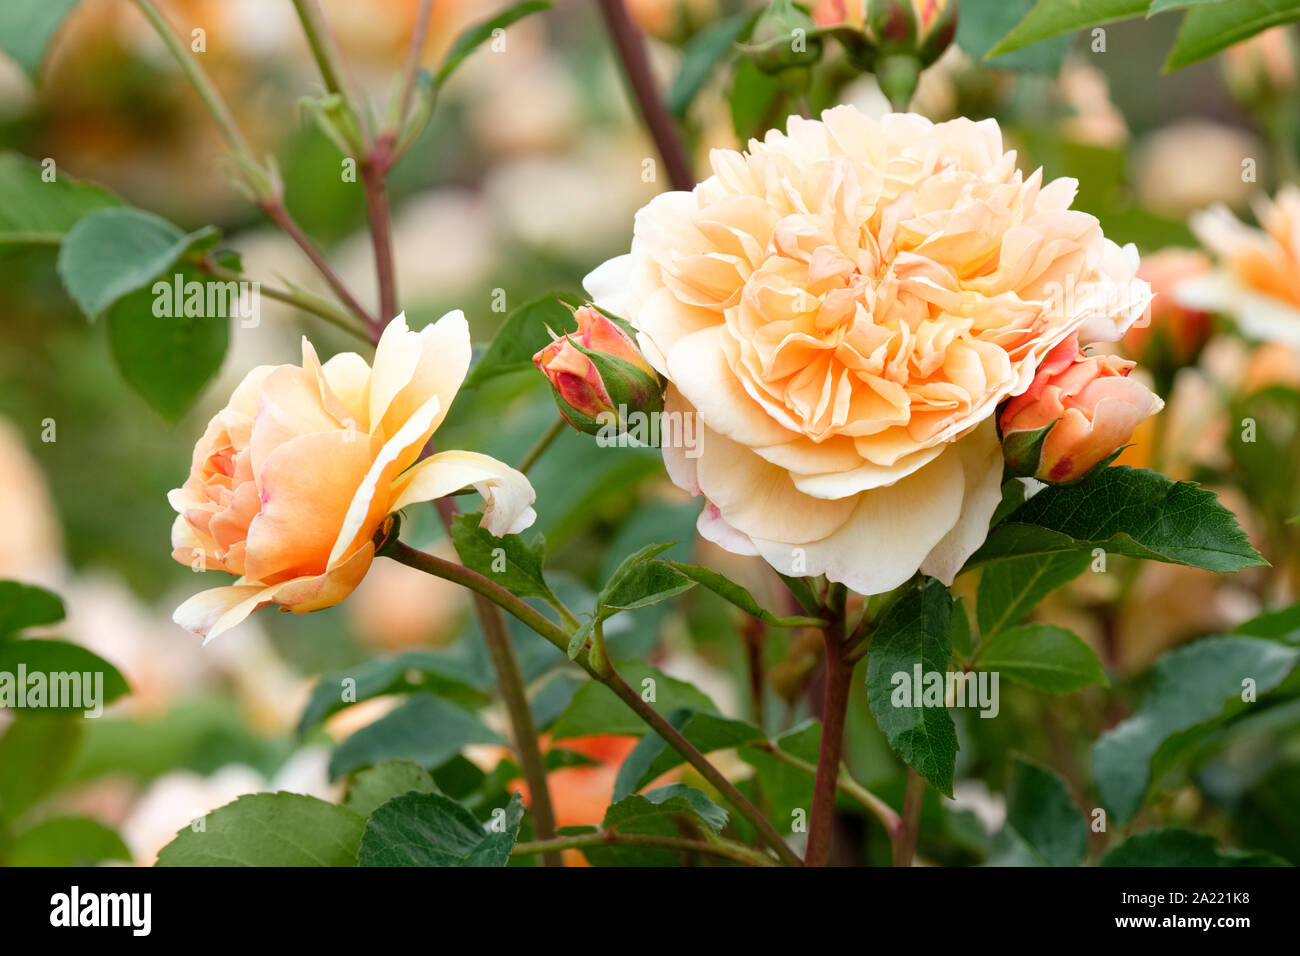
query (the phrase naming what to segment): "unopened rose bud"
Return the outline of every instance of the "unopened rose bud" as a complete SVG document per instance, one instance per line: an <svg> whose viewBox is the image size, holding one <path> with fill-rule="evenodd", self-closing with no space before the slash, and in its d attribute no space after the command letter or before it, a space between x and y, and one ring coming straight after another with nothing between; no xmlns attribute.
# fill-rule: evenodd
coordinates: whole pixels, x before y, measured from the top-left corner
<svg viewBox="0 0 1300 956"><path fill-rule="evenodd" d="M1071 336L1047 354L1028 390L1007 402L1000 417L1005 458L1014 472L1058 484L1076 481L1121 449L1140 422L1163 408L1163 401L1141 383L1128 377L1135 364L1113 355L1088 356L1079 349L1076 336Z"/></svg>
<svg viewBox="0 0 1300 956"><path fill-rule="evenodd" d="M756 19L747 44L739 46L762 72L788 80L795 78L806 80L806 70L820 60L822 53L822 41L816 35L817 25L811 17L789 0L774 0Z"/></svg>
<svg viewBox="0 0 1300 956"><path fill-rule="evenodd" d="M557 338L533 356L534 363L551 383L557 404L566 420L580 431L595 434L608 424L611 416L621 423L630 412L654 413L663 409L663 388L656 374L635 346L629 333L600 311L589 305L575 310L578 331Z"/></svg>
<svg viewBox="0 0 1300 956"><path fill-rule="evenodd" d="M935 62L953 41L956 32L958 8L957 0L822 0L813 7L813 19L819 27L832 33L844 45L850 60L857 68L875 73L881 89L896 109L905 109L916 91L921 71Z"/></svg>

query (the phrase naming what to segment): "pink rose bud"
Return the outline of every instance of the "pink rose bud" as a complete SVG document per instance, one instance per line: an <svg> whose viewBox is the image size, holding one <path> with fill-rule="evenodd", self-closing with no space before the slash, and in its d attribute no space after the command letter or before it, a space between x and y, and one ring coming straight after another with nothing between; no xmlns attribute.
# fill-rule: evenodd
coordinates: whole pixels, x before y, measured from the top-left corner
<svg viewBox="0 0 1300 956"><path fill-rule="evenodd" d="M624 423L627 415L635 411L648 413L663 410L663 388L655 372L635 346L629 333L594 307L584 306L575 311L578 331L557 338L533 356L534 363L550 382L561 413L568 422L580 431L595 434L614 421Z"/></svg>
<svg viewBox="0 0 1300 956"><path fill-rule="evenodd" d="M1112 355L1088 356L1080 350L1074 334L1048 352L1028 390L1008 401L1001 414L1004 456L1014 472L1055 483L1075 482L1120 450L1140 422L1164 407L1160 398L1139 382L1127 377L1136 364Z"/></svg>

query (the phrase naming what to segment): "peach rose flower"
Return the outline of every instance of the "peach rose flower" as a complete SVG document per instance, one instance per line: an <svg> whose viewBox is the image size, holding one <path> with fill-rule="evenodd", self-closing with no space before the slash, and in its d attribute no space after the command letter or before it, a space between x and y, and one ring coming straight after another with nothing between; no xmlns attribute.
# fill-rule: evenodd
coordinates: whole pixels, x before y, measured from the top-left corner
<svg viewBox="0 0 1300 956"><path fill-rule="evenodd" d="M774 130L743 153L718 149L710 156L714 174L691 191L662 193L637 215L631 252L601 265L585 281L597 304L631 321L646 359L668 380L665 410L698 416L693 457L665 440L664 459L672 481L707 500L697 527L704 537L737 554L759 554L783 574L826 576L866 595L890 590L919 570L948 582L983 539L1000 494L1003 461L994 420L999 403L1027 389L1047 352L1074 333L1083 341L1117 340L1148 306L1150 291L1136 276L1137 252L1106 240L1095 217L1069 209L1077 183L1020 174L994 120L933 123L915 114L891 114L876 122L849 105L823 112L821 122L791 116L788 135Z"/></svg>
<svg viewBox="0 0 1300 956"><path fill-rule="evenodd" d="M1224 206L1218 205L1190 217L1192 232L1218 260L1221 269L1209 277L1182 285L1177 295L1185 306L1230 314L1247 336L1300 348L1300 287L1295 279L1300 272L1300 187L1290 184L1283 186L1273 201L1262 200L1255 209L1261 230L1243 224Z"/></svg>
<svg viewBox="0 0 1300 956"><path fill-rule="evenodd" d="M423 448L444 418L468 370L472 351L464 314L456 310L418 332L409 331L403 314L389 324L378 343L373 368L356 353L341 353L322 365L312 345L304 338L302 365L261 366L251 371L209 425L194 451L189 479L168 497L178 514L172 533L174 558L199 570L216 568L241 576L234 584L203 591L177 608L175 622L210 640L269 602L299 614L339 604L362 581L374 558L376 534L386 516L414 503L432 500L472 484L486 500L483 526L496 535L518 532L533 523L534 490L522 474L487 455L447 450L416 463Z"/></svg>

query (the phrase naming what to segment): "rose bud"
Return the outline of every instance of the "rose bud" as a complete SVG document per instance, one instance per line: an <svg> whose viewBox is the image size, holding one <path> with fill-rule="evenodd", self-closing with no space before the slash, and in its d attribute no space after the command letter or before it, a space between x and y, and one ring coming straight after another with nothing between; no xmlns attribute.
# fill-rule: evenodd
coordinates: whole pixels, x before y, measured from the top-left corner
<svg viewBox="0 0 1300 956"><path fill-rule="evenodd" d="M1160 398L1139 382L1126 377L1136 364L1112 355L1088 356L1079 349L1076 335L1071 335L1048 353L1027 390L1009 400L1000 415L1004 455L1013 472L1056 483L1075 482L1120 450L1139 423L1164 407Z"/></svg>
<svg viewBox="0 0 1300 956"><path fill-rule="evenodd" d="M557 338L533 356L534 364L549 380L562 415L576 429L595 435L614 421L625 424L629 412L655 413L663 409L663 387L654 371L633 343L631 333L594 307L585 306L575 310L578 331Z"/></svg>

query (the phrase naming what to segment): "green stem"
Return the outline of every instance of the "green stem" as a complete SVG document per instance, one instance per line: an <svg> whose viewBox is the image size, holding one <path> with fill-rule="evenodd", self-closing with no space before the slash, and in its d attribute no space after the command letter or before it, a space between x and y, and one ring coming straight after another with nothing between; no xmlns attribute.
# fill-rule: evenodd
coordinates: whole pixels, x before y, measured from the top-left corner
<svg viewBox="0 0 1300 956"><path fill-rule="evenodd" d="M563 416L558 416L526 454L518 466L519 471L526 474L529 470L545 452L557 436L562 433L568 425Z"/></svg>
<svg viewBox="0 0 1300 956"><path fill-rule="evenodd" d="M328 91L339 96L351 106L352 102L342 64L325 21L323 13L317 0L293 0L308 43Z"/></svg>
<svg viewBox="0 0 1300 956"><path fill-rule="evenodd" d="M401 87L390 112L389 125L393 136L399 135L410 111L417 76L419 72L421 55L429 30L433 5L432 0L422 0L401 76Z"/></svg>
<svg viewBox="0 0 1300 956"><path fill-rule="evenodd" d="M285 290L251 278L241 273L221 266L210 257L205 256L200 263L200 268L214 278L226 281L248 282L257 281L260 293L270 298L295 307L319 317L346 332L368 342L369 336L353 322L353 316L324 299L301 290Z"/></svg>
<svg viewBox="0 0 1300 956"><path fill-rule="evenodd" d="M149 21L167 47L212 116L231 149L237 155L251 160L248 146L232 115L224 101L199 64L151 0L132 0Z"/></svg>
<svg viewBox="0 0 1300 956"><path fill-rule="evenodd" d="M475 609L494 668L511 727L513 748L520 761L520 767L529 788L534 830L541 840L553 839L556 831L548 778L538 736L527 697L525 684L501 608L481 594L472 595ZM449 536L457 509L454 501L444 498L435 502L436 510ZM543 866L558 867L564 865L558 852L543 855ZM394 541L393 547L406 547Z"/></svg>
<svg viewBox="0 0 1300 956"><path fill-rule="evenodd" d="M594 833L563 837L547 841L535 841L516 844L511 853L513 857L569 849L580 849L610 846L625 846L667 849L687 853L715 856L751 866L768 867L776 865L770 857L735 842L723 840L712 842L677 836L633 833L623 833L616 831L601 831Z"/></svg>
<svg viewBox="0 0 1300 956"><path fill-rule="evenodd" d="M583 669L610 689L725 797L787 865L801 865L801 861L767 819L685 737L651 706L611 667L595 667L585 649L574 659ZM455 563L410 547L399 541L388 543L383 552L386 556L417 569L461 585L488 599L538 633L559 649L566 652L572 634L507 590L485 576Z"/></svg>

